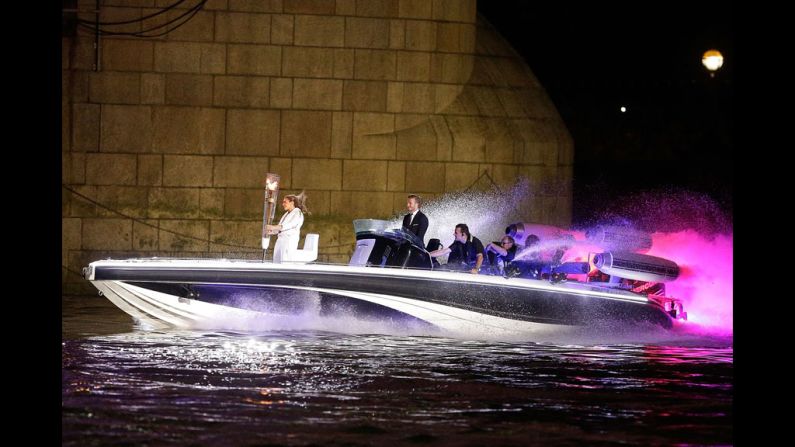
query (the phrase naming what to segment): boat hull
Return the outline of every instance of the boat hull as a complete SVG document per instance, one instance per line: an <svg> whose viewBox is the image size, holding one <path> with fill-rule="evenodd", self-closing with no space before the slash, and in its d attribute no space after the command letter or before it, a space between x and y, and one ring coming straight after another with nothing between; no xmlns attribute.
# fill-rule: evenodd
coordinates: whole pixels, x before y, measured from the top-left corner
<svg viewBox="0 0 795 447"><path fill-rule="evenodd" d="M618 290L607 290L576 283L552 284L545 281L437 271L325 265L298 265L235 261L191 260L136 260L132 261L97 261L87 268L86 277L117 306L134 317L154 324L187 327L237 319L300 313L312 307L322 313L331 313L335 309L346 309L347 314L372 316L380 313L387 318L406 316L446 331L470 333L541 333L574 327L649 322L669 329L674 321L659 305L645 297Z"/></svg>

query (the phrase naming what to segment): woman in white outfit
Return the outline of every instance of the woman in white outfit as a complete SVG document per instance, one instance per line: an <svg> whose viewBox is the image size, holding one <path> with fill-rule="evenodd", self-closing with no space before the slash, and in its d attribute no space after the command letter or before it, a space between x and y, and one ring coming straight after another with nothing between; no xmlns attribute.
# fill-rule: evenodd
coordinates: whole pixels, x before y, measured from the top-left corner
<svg viewBox="0 0 795 447"><path fill-rule="evenodd" d="M274 247L273 263L281 263L287 252L293 250L297 250L300 237L300 230L304 220L304 212L309 213L304 204L305 195L303 192L299 195L288 195L283 198L282 203L285 213L282 217L278 225L268 225L267 229L270 234L279 234Z"/></svg>

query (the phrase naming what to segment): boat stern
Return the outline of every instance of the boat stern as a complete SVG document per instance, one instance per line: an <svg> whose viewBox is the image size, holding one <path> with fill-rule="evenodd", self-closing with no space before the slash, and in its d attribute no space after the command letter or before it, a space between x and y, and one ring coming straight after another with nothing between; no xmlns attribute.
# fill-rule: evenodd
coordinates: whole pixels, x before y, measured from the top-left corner
<svg viewBox="0 0 795 447"><path fill-rule="evenodd" d="M648 295L648 299L653 303L659 306L675 321L687 321L687 313L684 309L682 301L676 298L663 296L652 295Z"/></svg>

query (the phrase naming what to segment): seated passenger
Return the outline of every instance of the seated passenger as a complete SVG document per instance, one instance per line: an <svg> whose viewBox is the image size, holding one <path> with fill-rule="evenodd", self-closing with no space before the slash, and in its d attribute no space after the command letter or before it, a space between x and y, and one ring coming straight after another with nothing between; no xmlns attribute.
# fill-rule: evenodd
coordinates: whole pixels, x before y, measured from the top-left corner
<svg viewBox="0 0 795 447"><path fill-rule="evenodd" d="M566 234L559 238L551 239L541 243L539 238L535 235L530 234L526 239L526 247L520 253L521 261L514 262L512 275L526 277L536 279L565 280L567 274L563 273L556 273L554 268L559 266L565 253L574 244L574 237Z"/></svg>
<svg viewBox="0 0 795 447"><path fill-rule="evenodd" d="M455 241L447 248L441 248L430 252L430 256L433 258L449 254L448 261L445 267L451 270L468 270L473 274L478 274L484 258L484 252L482 242L477 238L471 235L466 224L459 224L455 226L454 235Z"/></svg>
<svg viewBox="0 0 795 447"><path fill-rule="evenodd" d="M492 274L503 274L506 268L515 257L517 250L517 246L514 239L511 236L505 235L500 242L493 242L487 245L484 250L488 258L488 271Z"/></svg>
<svg viewBox="0 0 795 447"><path fill-rule="evenodd" d="M513 262L506 268L504 274L507 276L519 276L534 279L540 279L541 275L546 263L542 261L542 252L540 244L540 240L538 236L534 234L529 234L525 240L525 246L520 252L520 259Z"/></svg>

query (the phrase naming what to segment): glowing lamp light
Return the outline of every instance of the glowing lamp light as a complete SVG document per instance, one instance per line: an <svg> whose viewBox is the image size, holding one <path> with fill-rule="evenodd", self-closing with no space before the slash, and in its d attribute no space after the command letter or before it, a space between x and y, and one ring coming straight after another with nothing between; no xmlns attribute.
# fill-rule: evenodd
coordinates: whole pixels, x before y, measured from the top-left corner
<svg viewBox="0 0 795 447"><path fill-rule="evenodd" d="M715 72L722 67L724 58L722 54L717 50L712 49L705 52L702 57L702 63L710 72L710 76L714 77Z"/></svg>

